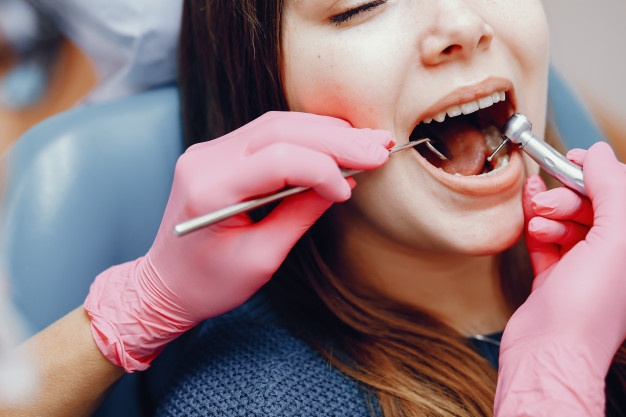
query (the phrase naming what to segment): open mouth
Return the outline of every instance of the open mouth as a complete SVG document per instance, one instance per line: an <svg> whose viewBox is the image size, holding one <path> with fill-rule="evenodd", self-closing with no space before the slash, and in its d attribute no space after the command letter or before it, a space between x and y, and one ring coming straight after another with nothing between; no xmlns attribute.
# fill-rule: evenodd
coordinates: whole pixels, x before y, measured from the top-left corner
<svg viewBox="0 0 626 417"><path fill-rule="evenodd" d="M416 146L417 151L431 164L449 174L467 176L476 176L491 175L508 164L512 148L508 145L489 161L487 159L503 140L500 130L513 111L512 107L504 91L498 91L479 99L451 107L419 123L414 129L410 136L410 140L427 137L431 139L433 145L449 159L444 161L432 151L425 146Z"/></svg>

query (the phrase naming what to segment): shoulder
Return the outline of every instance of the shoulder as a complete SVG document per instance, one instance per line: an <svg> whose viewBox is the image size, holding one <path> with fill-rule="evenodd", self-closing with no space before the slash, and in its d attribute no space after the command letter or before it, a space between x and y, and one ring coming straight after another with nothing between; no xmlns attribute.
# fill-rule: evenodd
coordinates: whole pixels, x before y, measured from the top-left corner
<svg viewBox="0 0 626 417"><path fill-rule="evenodd" d="M329 365L326 360L307 344L293 335L281 325L263 300L255 299L232 313L205 323L198 330L173 383L169 387L160 405L158 415L169 416L346 416L352 417L368 415L364 392L355 382Z"/></svg>

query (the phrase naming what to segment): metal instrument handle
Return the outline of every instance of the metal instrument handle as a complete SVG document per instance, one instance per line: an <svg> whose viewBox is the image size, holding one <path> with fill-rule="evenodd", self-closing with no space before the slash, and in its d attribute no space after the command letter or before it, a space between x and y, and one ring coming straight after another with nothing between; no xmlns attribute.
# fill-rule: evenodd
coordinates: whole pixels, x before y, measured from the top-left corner
<svg viewBox="0 0 626 417"><path fill-rule="evenodd" d="M300 187L288 188L274 194L235 204L207 214L196 217L178 224L174 228L174 233L178 236L182 236L201 228L206 227L229 218L235 215L249 211L293 195L301 193L310 189L310 187ZM405 149L411 148L425 142L430 141L430 138L422 138L402 145L399 145L390 149L390 155ZM362 171L359 170L346 170L342 169L342 176L349 177Z"/></svg>

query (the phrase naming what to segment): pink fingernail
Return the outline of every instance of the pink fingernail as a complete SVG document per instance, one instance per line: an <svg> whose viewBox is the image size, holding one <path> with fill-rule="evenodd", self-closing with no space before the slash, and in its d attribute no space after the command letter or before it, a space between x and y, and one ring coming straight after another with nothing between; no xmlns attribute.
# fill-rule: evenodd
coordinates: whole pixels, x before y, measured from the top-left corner
<svg viewBox="0 0 626 417"><path fill-rule="evenodd" d="M356 182L352 182L354 183L347 182L345 187L342 193L342 201L346 201L351 197L352 191L352 190L356 184Z"/></svg>
<svg viewBox="0 0 626 417"><path fill-rule="evenodd" d="M554 200L549 194L541 193L537 193L531 200L531 206L537 215L549 215L555 212L558 201Z"/></svg>
<svg viewBox="0 0 626 417"><path fill-rule="evenodd" d="M381 163L385 163L389 158L390 154L388 149L384 148L378 147L376 152L376 156L377 162Z"/></svg>
<svg viewBox="0 0 626 417"><path fill-rule="evenodd" d="M541 240L547 241L549 240L553 241L559 237L563 236L567 233L567 229L565 225L561 223L555 222L551 222L540 217L537 217L530 220L528 224L528 230L530 234Z"/></svg>
<svg viewBox="0 0 626 417"><path fill-rule="evenodd" d="M530 219L527 225L527 228L528 232L532 234L536 234L539 230L542 230L538 226L536 221L535 218L531 218L533 219Z"/></svg>
<svg viewBox="0 0 626 417"><path fill-rule="evenodd" d="M544 237L548 236L548 231L542 223L542 220L539 218L532 218L528 223L527 227L529 234L533 235L536 238L540 239Z"/></svg>
<svg viewBox="0 0 626 417"><path fill-rule="evenodd" d="M373 130L371 131L373 138L377 141L375 142L382 144L386 148L390 148L396 144L396 140L394 136L388 131L384 130Z"/></svg>
<svg viewBox="0 0 626 417"><path fill-rule="evenodd" d="M567 158L575 163L581 166L583 162L587 151L582 149L576 148L567 152Z"/></svg>
<svg viewBox="0 0 626 417"><path fill-rule="evenodd" d="M525 198L530 199L538 193L544 190L543 180L537 175L532 175L534 176L529 177L524 188L524 194Z"/></svg>

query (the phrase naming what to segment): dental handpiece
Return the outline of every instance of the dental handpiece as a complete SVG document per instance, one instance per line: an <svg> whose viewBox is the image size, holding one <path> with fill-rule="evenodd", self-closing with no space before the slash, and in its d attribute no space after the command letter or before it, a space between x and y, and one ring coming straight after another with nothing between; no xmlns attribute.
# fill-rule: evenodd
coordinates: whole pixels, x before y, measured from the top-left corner
<svg viewBox="0 0 626 417"><path fill-rule="evenodd" d="M517 113L510 117L501 130L506 142L507 139L515 144L541 166L546 172L566 186L586 197L588 196L585 189L583 181L583 172L581 167L571 162L550 145L536 137L532 132L532 124L524 115Z"/></svg>

